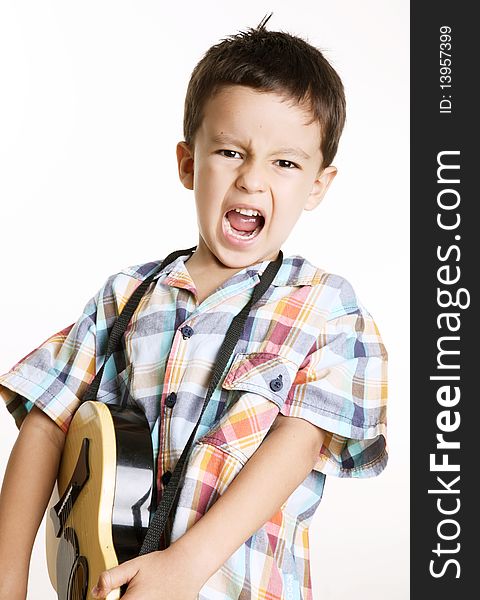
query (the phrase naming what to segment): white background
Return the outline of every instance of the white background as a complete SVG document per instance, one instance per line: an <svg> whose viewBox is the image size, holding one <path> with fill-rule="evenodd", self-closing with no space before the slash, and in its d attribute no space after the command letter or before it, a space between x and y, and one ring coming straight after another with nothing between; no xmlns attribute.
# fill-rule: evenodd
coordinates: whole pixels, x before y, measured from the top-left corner
<svg viewBox="0 0 480 600"><path fill-rule="evenodd" d="M133 1L3 1L0 5L0 190L1 223L0 372L4 372L54 332L77 320L86 301L98 290L108 276L126 266L165 257L171 250L193 246L198 242L193 194L182 187L177 176L175 145L182 138L183 101L190 73L207 48L226 36L258 23L266 13L275 12L266 27L302 36L325 53L344 81L348 105L348 121L334 165L340 170L323 203L312 212L304 213L283 249L284 255L301 254L317 265L346 277L376 320L389 352L389 464L382 476L365 480L327 479L324 497L311 526L311 552L314 599L398 600L408 598L409 462L409 186L409 55L408 2L399 0L287 1L244 0L240 3ZM29 600L54 600L46 571L43 524L32 557ZM0 407L0 473L1 477L18 430L5 408Z"/></svg>

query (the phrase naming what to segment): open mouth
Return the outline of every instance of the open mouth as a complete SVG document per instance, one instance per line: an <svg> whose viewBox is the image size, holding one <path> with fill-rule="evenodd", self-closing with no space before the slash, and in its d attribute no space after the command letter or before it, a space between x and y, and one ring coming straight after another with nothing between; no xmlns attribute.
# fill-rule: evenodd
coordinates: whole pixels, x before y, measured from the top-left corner
<svg viewBox="0 0 480 600"><path fill-rule="evenodd" d="M244 214L234 209L226 213L223 218L225 230L227 234L239 240L246 241L255 238L260 232L265 224L265 220L263 216L259 214Z"/></svg>

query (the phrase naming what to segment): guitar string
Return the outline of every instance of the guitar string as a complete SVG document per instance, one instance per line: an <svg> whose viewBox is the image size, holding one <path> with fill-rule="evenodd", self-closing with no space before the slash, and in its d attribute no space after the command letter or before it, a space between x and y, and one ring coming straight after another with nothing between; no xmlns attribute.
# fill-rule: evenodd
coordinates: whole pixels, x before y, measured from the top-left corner
<svg viewBox="0 0 480 600"><path fill-rule="evenodd" d="M77 573L72 572L77 560L80 553L80 548L76 549L77 539L77 525L75 519L76 514L73 508L73 500L72 498L73 494L71 494L69 499L71 520L72 534L75 538L75 542L72 546L72 559L71 566L72 564L72 569L71 573L73 577L72 580L72 586L73 596L72 600L81 600L81 592L77 584L78 578L78 565L77 568Z"/></svg>
<svg viewBox="0 0 480 600"><path fill-rule="evenodd" d="M74 580L71 580L73 567L75 563L75 544L71 534L76 535L75 521L73 511L72 493L70 492L65 503L62 517L63 525L63 535L65 539L66 551L65 561L66 565L64 576L66 576L66 580L64 583L64 588L67 595L67 600L80 600L77 596ZM68 585L71 581L72 585Z"/></svg>
<svg viewBox="0 0 480 600"><path fill-rule="evenodd" d="M73 505L71 501L71 494L68 495L67 502L67 509L65 523L65 528L70 527L75 531L73 520L73 515L72 513ZM71 577L74 558L75 551L74 546L70 543L68 543L68 536L66 536L67 541L68 555L68 563L67 563L69 571L68 576L68 580ZM72 595L71 590L68 589L68 581L67 584L67 592L70 597ZM77 599L71 598L66 599L69 600L75 600Z"/></svg>

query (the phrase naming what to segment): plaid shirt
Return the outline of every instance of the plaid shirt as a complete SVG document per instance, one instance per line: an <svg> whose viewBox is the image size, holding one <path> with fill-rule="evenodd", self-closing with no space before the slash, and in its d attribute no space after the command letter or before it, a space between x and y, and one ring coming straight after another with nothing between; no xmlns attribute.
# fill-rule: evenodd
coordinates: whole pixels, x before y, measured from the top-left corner
<svg viewBox="0 0 480 600"><path fill-rule="evenodd" d="M309 554L309 525L322 496L325 476L366 477L379 474L387 463L386 432L387 354L375 323L345 278L321 270L299 255L285 257L268 291L252 310L224 374L212 396L196 434L171 528L171 542L183 535L221 495L262 442L278 413L305 419L328 432L314 468L270 520L241 545L200 590L199 600L267 599L272 600L312 600ZM173 469L198 419L219 349L232 319L248 301L269 260L245 268L226 281L198 306L194 297L195 286L185 266L188 254L177 258L157 274L131 320L125 336L125 345L106 365L98 396L101 402L118 401L119 395L143 409L151 427L159 501L164 485L161 475ZM110 327L134 290L162 261L133 266L111 276L86 306L78 321L47 339L0 378L0 392L18 427L34 403L66 431L80 398L103 363Z"/></svg>

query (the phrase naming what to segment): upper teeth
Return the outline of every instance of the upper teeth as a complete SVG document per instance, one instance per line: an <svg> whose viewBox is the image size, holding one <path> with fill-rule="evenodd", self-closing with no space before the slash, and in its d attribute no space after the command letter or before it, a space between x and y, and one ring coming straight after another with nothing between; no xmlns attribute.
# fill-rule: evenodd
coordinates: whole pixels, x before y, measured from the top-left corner
<svg viewBox="0 0 480 600"><path fill-rule="evenodd" d="M238 208L234 208L235 211L248 216L260 216L260 213L257 211L252 209Z"/></svg>

